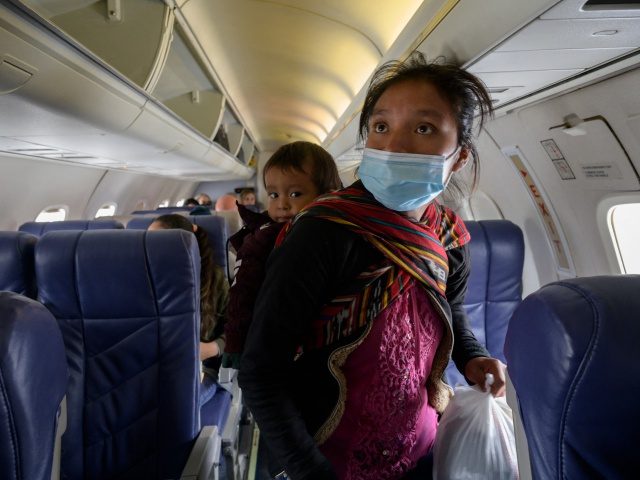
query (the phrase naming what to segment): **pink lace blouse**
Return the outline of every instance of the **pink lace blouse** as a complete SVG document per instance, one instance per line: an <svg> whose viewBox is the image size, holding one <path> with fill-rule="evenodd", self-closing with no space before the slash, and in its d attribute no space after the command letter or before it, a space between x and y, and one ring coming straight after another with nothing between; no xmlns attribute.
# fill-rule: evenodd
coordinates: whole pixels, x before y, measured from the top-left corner
<svg viewBox="0 0 640 480"><path fill-rule="evenodd" d="M442 321L435 311L426 292L421 287L413 287L398 297L394 303L380 313L366 339L348 358L343 368L347 386L345 411L336 430L320 448L333 465L340 479L349 480L377 479L382 480L399 479L415 466L419 458L427 454L433 445L437 426L437 413L428 403L426 381L443 332Z"/></svg>

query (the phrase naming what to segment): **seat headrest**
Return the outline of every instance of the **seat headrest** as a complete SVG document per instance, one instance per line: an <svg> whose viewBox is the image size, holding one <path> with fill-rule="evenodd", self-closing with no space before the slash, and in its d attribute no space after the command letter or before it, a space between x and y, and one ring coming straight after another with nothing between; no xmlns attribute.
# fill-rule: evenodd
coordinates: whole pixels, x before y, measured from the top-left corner
<svg viewBox="0 0 640 480"><path fill-rule="evenodd" d="M51 231L68 230L91 230L114 229L123 229L124 227L120 222L110 219L104 219L100 220L70 220L51 222L26 222L19 227L19 231L30 233L37 236L41 236L46 233Z"/></svg>
<svg viewBox="0 0 640 480"><path fill-rule="evenodd" d="M640 394L640 295L640 275L620 275L579 278L549 284L527 297L516 311L509 326L505 347L510 376L516 390L528 442L534 478L624 478L631 472L640 471L640 457L636 451L640 441L640 410L637 405Z"/></svg>
<svg viewBox="0 0 640 480"><path fill-rule="evenodd" d="M51 479L51 474L58 409L66 391L68 376L64 344L56 320L46 308L37 302L12 292L0 292L0 424L4 426L0 430L0 477L7 479Z"/></svg>
<svg viewBox="0 0 640 480"><path fill-rule="evenodd" d="M199 227L206 231L213 254L214 263L226 271L226 249L227 229L225 221L222 217L212 216L189 216L184 218L186 218ZM131 219L127 225L127 229L140 230L146 230L157 217L137 217Z"/></svg>
<svg viewBox="0 0 640 480"><path fill-rule="evenodd" d="M119 318L171 314L172 305L189 305L192 299L194 285L199 285L200 261L196 239L189 232L178 230L168 230L153 232L134 230L118 231L63 231L49 232L40 239L36 248L36 272L39 299L58 317L112 317ZM157 311L156 300L168 309L161 312Z"/></svg>
<svg viewBox="0 0 640 480"><path fill-rule="evenodd" d="M0 290L5 290L15 292L33 298L36 296L36 291L34 265L34 249L37 241L37 237L27 233L10 231L12 232L0 232L0 264L2 268L0 272Z"/></svg>

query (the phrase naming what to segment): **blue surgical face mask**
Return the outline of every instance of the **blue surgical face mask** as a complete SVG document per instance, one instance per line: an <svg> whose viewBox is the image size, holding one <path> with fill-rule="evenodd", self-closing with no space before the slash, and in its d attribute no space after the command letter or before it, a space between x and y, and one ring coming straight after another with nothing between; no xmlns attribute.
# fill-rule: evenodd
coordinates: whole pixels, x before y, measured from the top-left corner
<svg viewBox="0 0 640 480"><path fill-rule="evenodd" d="M394 211L410 211L426 205L437 197L444 189L448 180L444 175L444 168L446 160L457 153L458 149L449 156L389 152L369 148L365 148L362 162L357 173L366 188L381 204Z"/></svg>

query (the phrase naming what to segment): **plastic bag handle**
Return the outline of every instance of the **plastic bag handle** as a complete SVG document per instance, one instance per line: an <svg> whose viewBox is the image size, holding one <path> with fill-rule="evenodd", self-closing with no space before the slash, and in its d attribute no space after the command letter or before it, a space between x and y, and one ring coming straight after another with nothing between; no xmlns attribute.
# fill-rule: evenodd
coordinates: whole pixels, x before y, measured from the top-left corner
<svg viewBox="0 0 640 480"><path fill-rule="evenodd" d="M495 380L494 375L490 373L486 373L485 376L485 381L483 391L488 393Z"/></svg>

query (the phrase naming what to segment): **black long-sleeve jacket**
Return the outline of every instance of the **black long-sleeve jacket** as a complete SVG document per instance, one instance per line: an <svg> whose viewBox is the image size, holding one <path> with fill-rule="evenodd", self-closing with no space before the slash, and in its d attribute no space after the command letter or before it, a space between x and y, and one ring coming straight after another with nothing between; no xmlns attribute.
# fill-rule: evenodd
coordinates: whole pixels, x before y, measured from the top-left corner
<svg viewBox="0 0 640 480"><path fill-rule="evenodd" d="M341 385L329 371L329 355L337 349L356 340L361 331L338 345L306 353L296 359L296 352L311 321L325 303L335 297L348 282L379 259L382 254L357 234L335 223L320 219L303 217L294 226L283 244L274 250L268 261L266 277L256 302L253 320L245 346L239 377L246 402L256 419L270 452L277 460L279 471L285 470L291 479L336 479L331 465L318 449L318 442L327 438L322 432L339 401ZM449 396L440 380L450 354L461 371L470 359L489 355L471 333L463 304L469 273L468 248L464 246L447 251L449 263L446 300L433 293L434 306L440 313L448 328L434 359L433 371L438 369L436 384L430 385L429 400L440 398L440 410L445 406Z"/></svg>

